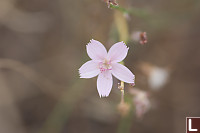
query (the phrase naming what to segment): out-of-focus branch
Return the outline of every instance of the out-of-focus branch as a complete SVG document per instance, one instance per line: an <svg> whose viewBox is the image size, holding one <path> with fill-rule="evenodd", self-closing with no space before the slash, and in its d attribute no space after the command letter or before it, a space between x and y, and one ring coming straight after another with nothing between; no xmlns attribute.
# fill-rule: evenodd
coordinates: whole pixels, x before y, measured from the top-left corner
<svg viewBox="0 0 200 133"><path fill-rule="evenodd" d="M0 10L1 8L0 15L0 24L2 24L13 30L17 32L26 33L41 33L47 31L54 21L51 15L46 12L41 11L39 12L29 12L19 9L16 5L17 0L0 0Z"/></svg>
<svg viewBox="0 0 200 133"><path fill-rule="evenodd" d="M55 84L48 79L44 77L37 72L33 70L33 69L22 63L18 61L10 59L0 59L0 69L5 68L5 69L9 69L14 71L17 72L22 75L29 80L35 84L45 93L57 99L59 95L58 94L56 90L59 88L64 88L64 86L60 86Z"/></svg>
<svg viewBox="0 0 200 133"><path fill-rule="evenodd" d="M16 104L15 99L12 94L8 85L9 81L4 77L4 74L1 70L0 72L0 88L1 86L0 93L0 132L3 133L26 133L26 129L24 128L23 119L22 119L20 111Z"/></svg>
<svg viewBox="0 0 200 133"><path fill-rule="evenodd" d="M58 101L58 102L49 116L44 124L44 126L40 132L38 133L60 133L62 130L69 117L73 110L76 105L76 103L88 95L84 95L84 91L85 87L84 87L86 83L84 80L77 80L75 84L74 84L68 89L63 92L63 93L60 97Z"/></svg>
<svg viewBox="0 0 200 133"><path fill-rule="evenodd" d="M122 13L117 10L114 12L114 21L116 25L119 36L119 40L122 41L124 41L126 43L128 41L129 35L128 27L127 22Z"/></svg>
<svg viewBox="0 0 200 133"><path fill-rule="evenodd" d="M130 14L138 17L145 18L149 16L149 13L143 9L133 8L127 9L122 7L118 5L116 5L110 4L110 8L113 9L115 9L123 13L124 14Z"/></svg>
<svg viewBox="0 0 200 133"><path fill-rule="evenodd" d="M0 69L4 69L3 68L12 70L21 74L28 79L37 85L42 91L51 96L59 100L52 112L47 119L47 120L44 125L44 126L40 132L43 133L59 133L62 129L63 125L67 120L73 109L76 104L74 104L82 98L80 97L85 97L85 95L83 95L83 89L80 88L84 88L85 81L81 80L77 80L69 89L65 89L61 96L56 93L57 88L64 88L64 86L59 86L53 83L49 80L38 73L34 71L34 70L22 63L21 62L9 59L0 59Z"/></svg>

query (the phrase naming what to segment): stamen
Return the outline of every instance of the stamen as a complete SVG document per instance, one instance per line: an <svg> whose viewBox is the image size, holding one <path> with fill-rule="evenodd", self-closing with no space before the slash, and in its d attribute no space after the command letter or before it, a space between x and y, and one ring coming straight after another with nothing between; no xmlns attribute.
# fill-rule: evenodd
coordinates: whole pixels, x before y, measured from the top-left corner
<svg viewBox="0 0 200 133"><path fill-rule="evenodd" d="M99 68L101 72L104 72L108 70L112 70L111 61L109 61L105 60L105 61L99 63Z"/></svg>

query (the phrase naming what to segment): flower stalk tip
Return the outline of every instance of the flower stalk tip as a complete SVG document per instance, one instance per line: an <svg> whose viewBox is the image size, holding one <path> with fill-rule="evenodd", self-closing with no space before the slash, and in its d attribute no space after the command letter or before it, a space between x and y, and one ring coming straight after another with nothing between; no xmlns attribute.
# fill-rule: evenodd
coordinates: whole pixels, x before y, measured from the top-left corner
<svg viewBox="0 0 200 133"><path fill-rule="evenodd" d="M117 0L104 0L104 2L106 2L108 6L109 9L112 5L118 6L117 5L119 4L115 1Z"/></svg>

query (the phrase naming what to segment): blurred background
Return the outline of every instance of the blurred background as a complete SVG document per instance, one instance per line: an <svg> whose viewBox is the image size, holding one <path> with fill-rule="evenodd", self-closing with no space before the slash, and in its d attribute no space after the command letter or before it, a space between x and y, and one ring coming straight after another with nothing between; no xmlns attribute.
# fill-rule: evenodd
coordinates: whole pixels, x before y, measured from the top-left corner
<svg viewBox="0 0 200 133"><path fill-rule="evenodd" d="M180 133L185 132L185 120L186 116L200 116L199 98L200 90L200 84L199 80L200 70L200 41L199 37L200 33L200 0L135 0L117 1L122 7L138 9L148 15L140 16L140 12L135 15L130 14L127 20L130 37L127 45L130 47L128 55L125 61L126 65L136 76L136 87L139 89L149 93L149 100L152 107L143 115L142 119L138 119L135 112L134 103L131 96L129 96L129 102L133 108L127 111L130 113L125 117L121 116L118 110L118 106L120 102L120 92L117 88L118 81L114 79L114 85L109 97L100 99L96 87L96 78L90 79L79 79L78 70L82 64L89 60L85 48L90 39L96 39L103 43L107 49L119 40L113 39L115 35L114 12L115 9L109 9L106 3L100 0L59 0L55 1L51 0L0 0L0 133L76 133L80 132L85 133L113 133L117 132L158 133ZM144 45L134 42L132 35L136 31L147 31L148 43ZM130 95L128 91L129 86L127 84L125 88L126 95Z"/></svg>

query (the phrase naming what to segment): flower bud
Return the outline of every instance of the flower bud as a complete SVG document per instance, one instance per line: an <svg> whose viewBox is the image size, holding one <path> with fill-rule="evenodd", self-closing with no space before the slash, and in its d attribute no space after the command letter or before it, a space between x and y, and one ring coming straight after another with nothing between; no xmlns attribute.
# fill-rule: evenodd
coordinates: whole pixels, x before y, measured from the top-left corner
<svg viewBox="0 0 200 133"><path fill-rule="evenodd" d="M138 42L143 45L147 43L147 36L146 32L136 31L137 32L133 32L131 36L132 40Z"/></svg>
<svg viewBox="0 0 200 133"><path fill-rule="evenodd" d="M106 2L108 6L108 8L110 8L110 4L114 5L118 5L116 1L117 0L104 0L104 2Z"/></svg>

